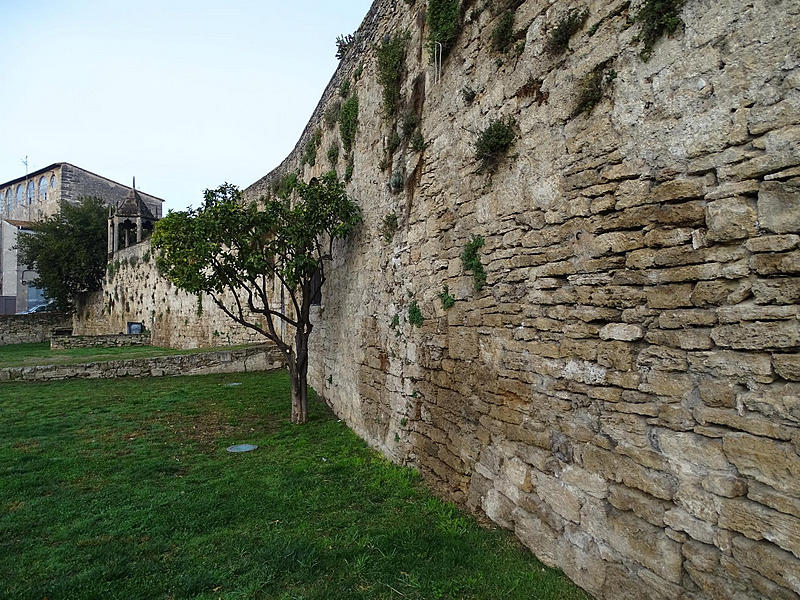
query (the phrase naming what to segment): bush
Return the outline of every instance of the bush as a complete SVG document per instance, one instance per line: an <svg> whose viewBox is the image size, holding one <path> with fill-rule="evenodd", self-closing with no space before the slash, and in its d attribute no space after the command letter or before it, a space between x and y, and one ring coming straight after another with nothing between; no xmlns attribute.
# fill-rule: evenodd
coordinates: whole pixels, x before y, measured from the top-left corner
<svg viewBox="0 0 800 600"><path fill-rule="evenodd" d="M401 139L397 131L393 130L389 137L387 147L387 152L392 155L399 147L401 143Z"/></svg>
<svg viewBox="0 0 800 600"><path fill-rule="evenodd" d="M396 169L392 174L389 185L391 192L396 193L402 191L405 185L405 173L400 169Z"/></svg>
<svg viewBox="0 0 800 600"><path fill-rule="evenodd" d="M419 327L423 324L424 318L422 314L418 304L415 299L410 305L408 311L408 320L411 325Z"/></svg>
<svg viewBox="0 0 800 600"><path fill-rule="evenodd" d="M617 75L613 69L607 70L608 61L598 65L581 79L579 86L579 93L572 115L574 117L585 112L591 113L594 108L601 100L606 87L611 84Z"/></svg>
<svg viewBox="0 0 800 600"><path fill-rule="evenodd" d="M664 34L673 34L682 23L679 14L686 0L646 0L634 18L635 22L641 23L641 32L638 37L639 41L643 43L643 48L640 53L640 57L645 61L649 60L656 42Z"/></svg>
<svg viewBox="0 0 800 600"><path fill-rule="evenodd" d="M481 132L475 143L476 159L481 161L483 167L493 170L501 159L507 152L515 138L514 128L515 122L513 118L509 117L506 121L501 119L491 121L487 128Z"/></svg>
<svg viewBox="0 0 800 600"><path fill-rule="evenodd" d="M402 117L401 123L402 137L407 140L409 137L419 125L419 118L415 112L411 111L406 111Z"/></svg>
<svg viewBox="0 0 800 600"><path fill-rule="evenodd" d="M301 159L301 166L307 164L311 166L314 166L316 162L316 153L317 149L321 143L322 135L321 129L317 128L312 135L310 140L306 144L303 155Z"/></svg>
<svg viewBox="0 0 800 600"><path fill-rule="evenodd" d="M466 104L471 104L474 100L477 94L477 92L470 87L466 86L459 90Z"/></svg>
<svg viewBox="0 0 800 600"><path fill-rule="evenodd" d="M280 198L285 200L288 199L291 193L296 187L298 180L298 173L287 173L277 180L273 185L273 192Z"/></svg>
<svg viewBox="0 0 800 600"><path fill-rule="evenodd" d="M420 131L416 131L411 138L410 143L411 148L416 152L420 152L424 150L426 146L424 139Z"/></svg>
<svg viewBox="0 0 800 600"><path fill-rule="evenodd" d="M324 117L324 121L328 129L332 129L336 124L338 120L340 114L341 108L341 100L336 99L329 105L325 112Z"/></svg>
<svg viewBox="0 0 800 600"><path fill-rule="evenodd" d="M478 250L483 246L485 242L483 237L473 235L464 250L461 257L463 266L466 271L472 271L474 287L475 291L480 291L484 286L486 282L486 273L478 255Z"/></svg>
<svg viewBox="0 0 800 600"><path fill-rule="evenodd" d="M336 43L337 48L336 57L339 60L343 59L347 52L350 47L355 40L355 36L351 34L337 36Z"/></svg>
<svg viewBox="0 0 800 600"><path fill-rule="evenodd" d="M506 52L509 48L513 39L514 12L510 10L503 12L492 34L492 46L494 50L501 52Z"/></svg>
<svg viewBox="0 0 800 600"><path fill-rule="evenodd" d="M398 217L396 213L390 213L384 217L380 231L382 237L385 243L389 243L391 242L395 232L397 231L399 226L398 221Z"/></svg>
<svg viewBox="0 0 800 600"><path fill-rule="evenodd" d="M356 133L359 107L357 94L354 94L342 104L339 116L340 133L342 144L345 152L349 153L352 147Z"/></svg>
<svg viewBox="0 0 800 600"><path fill-rule="evenodd" d="M338 162L339 154L339 145L337 141L333 141L330 146L327 154L329 162L331 166L335 166Z"/></svg>
<svg viewBox="0 0 800 600"><path fill-rule="evenodd" d="M443 287L442 291L439 295L440 301L441 299L443 310L449 310L455 303L455 298L449 294L449 286L445 284Z"/></svg>
<svg viewBox="0 0 800 600"><path fill-rule="evenodd" d="M346 166L344 177L345 182L349 182L352 178L353 173L354 169L354 158L351 156Z"/></svg>
<svg viewBox="0 0 800 600"><path fill-rule="evenodd" d="M564 16L560 20L549 36L546 47L548 52L553 55L557 55L561 54L567 50L570 38L579 31L588 18L589 14L588 7L581 10L577 9L572 9Z"/></svg>
<svg viewBox="0 0 800 600"><path fill-rule="evenodd" d="M460 10L458 0L429 0L427 11L427 24L430 32L428 42L431 60L433 60L436 42L442 43L442 57L447 56L453 47L460 31Z"/></svg>
<svg viewBox="0 0 800 600"><path fill-rule="evenodd" d="M385 41L378 49L377 69L378 73L378 83L383 87L383 101L384 115L389 118L396 114L400 101L400 89L403 75L406 47L409 37L407 32L400 32Z"/></svg>

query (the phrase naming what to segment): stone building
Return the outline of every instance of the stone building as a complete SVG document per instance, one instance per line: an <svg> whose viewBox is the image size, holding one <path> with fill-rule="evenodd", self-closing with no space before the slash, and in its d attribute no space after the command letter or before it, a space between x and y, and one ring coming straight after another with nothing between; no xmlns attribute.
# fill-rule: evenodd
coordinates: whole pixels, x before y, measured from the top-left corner
<svg viewBox="0 0 800 600"><path fill-rule="evenodd" d="M65 162L59 162L0 184L0 314L5 314L25 311L44 302L41 292L29 284L36 274L17 261L16 241L20 232L29 232L34 223L58 212L62 202L75 203L80 197L93 196L101 198L110 206L124 205L133 189L129 187ZM161 216L163 199L137 191L141 213L145 214L145 219L156 220Z"/></svg>

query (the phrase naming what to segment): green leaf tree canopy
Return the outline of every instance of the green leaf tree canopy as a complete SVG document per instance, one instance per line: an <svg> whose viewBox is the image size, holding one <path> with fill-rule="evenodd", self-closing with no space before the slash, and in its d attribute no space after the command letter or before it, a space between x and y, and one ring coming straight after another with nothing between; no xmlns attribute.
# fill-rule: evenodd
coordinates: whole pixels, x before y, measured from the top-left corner
<svg viewBox="0 0 800 600"><path fill-rule="evenodd" d="M162 273L178 287L194 294L206 293L234 321L258 332L276 344L286 355L292 386L292 423L304 423L307 419L307 390L308 340L313 327L310 321L311 301L319 295L325 279L325 263L333 258L336 240L346 239L361 221L361 210L346 194L343 183L332 172L307 184L300 181L295 184L296 196L262 198L256 203L245 203L242 193L233 185L225 184L214 190L206 190L203 205L198 209L170 213L156 225L151 243L159 250L157 264ZM281 321L294 330L293 344L281 337ZM285 310L281 310L281 299L287 294L290 301ZM275 278L280 282L280 296L276 298L274 292Z"/></svg>
<svg viewBox="0 0 800 600"><path fill-rule="evenodd" d="M32 233L19 235L17 241L20 261L38 274L33 284L43 290L46 297L55 301L59 309L68 311L73 309L76 296L84 292L100 289L107 260L107 208L101 199L94 197L81 197L76 204L62 203L60 212L35 225Z"/></svg>

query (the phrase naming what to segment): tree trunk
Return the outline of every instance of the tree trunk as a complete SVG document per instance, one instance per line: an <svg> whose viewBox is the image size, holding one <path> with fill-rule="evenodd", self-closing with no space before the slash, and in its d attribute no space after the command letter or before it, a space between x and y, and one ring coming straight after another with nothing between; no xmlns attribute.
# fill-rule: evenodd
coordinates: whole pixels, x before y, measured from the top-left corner
<svg viewBox="0 0 800 600"><path fill-rule="evenodd" d="M303 424L307 422L308 418L307 387L308 354L307 343L307 338L299 331L294 342L296 342L295 355L291 357L289 367L291 382L292 406L292 415L291 419L293 424Z"/></svg>

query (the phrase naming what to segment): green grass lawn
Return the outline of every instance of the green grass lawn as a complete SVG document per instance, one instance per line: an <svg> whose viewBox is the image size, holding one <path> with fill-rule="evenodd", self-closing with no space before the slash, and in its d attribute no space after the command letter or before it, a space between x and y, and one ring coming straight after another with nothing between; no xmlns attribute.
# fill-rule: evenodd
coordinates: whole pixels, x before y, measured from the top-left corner
<svg viewBox="0 0 800 600"><path fill-rule="evenodd" d="M0 384L0 599L188 598L224 599L398 598L583 599L588 597L558 572L544 567L506 532L485 530L452 506L433 498L413 470L393 466L367 447L319 402L311 401L311 421L305 426L290 426L288 377L274 373L37 384ZM245 442L259 444L259 450L245 454L227 454L225 446Z"/></svg>
<svg viewBox="0 0 800 600"><path fill-rule="evenodd" d="M96 362L134 358L141 358L212 351L220 348L207 348L191 350L162 348L151 346L101 348L81 348L58 350L51 350L48 343L34 343L0 346L0 368L42 365L49 364L76 364L86 362Z"/></svg>

